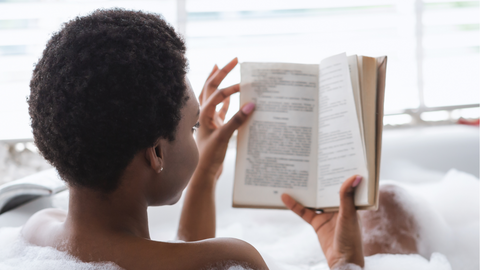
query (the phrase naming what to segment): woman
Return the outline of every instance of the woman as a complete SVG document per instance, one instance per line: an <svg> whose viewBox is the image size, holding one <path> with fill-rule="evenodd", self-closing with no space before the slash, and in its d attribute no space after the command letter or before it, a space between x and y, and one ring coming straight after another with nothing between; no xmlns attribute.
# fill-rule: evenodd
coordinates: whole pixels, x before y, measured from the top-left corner
<svg viewBox="0 0 480 270"><path fill-rule="evenodd" d="M185 76L186 72L185 45L169 25L156 15L120 10L98 10L88 16L77 18L65 24L62 29L51 38L33 73L29 106L35 142L41 153L58 171L60 175L70 186L69 213L55 209L43 210L32 216L22 229L22 236L32 244L52 247L67 252L85 262L111 261L126 269L198 269L223 268L235 264L256 269L267 269L265 262L254 247L240 240L215 238L215 184L221 173L228 142L234 131L245 122L254 109L254 104L245 104L229 122L223 124L230 96L240 90L238 85L218 90L218 86L237 63L236 58L221 69L213 69L199 98L199 105ZM341 267L350 264L363 267L362 239L353 200L354 188L362 179L353 175L343 183L340 193L341 205L339 214L318 214L300 205L287 195L281 196L286 206L312 225L315 230L330 267ZM178 230L178 239L185 242L166 243L150 240L147 217L147 206L170 205L177 202L188 183L189 188L185 198ZM221 102L223 106L218 113L215 109Z"/></svg>

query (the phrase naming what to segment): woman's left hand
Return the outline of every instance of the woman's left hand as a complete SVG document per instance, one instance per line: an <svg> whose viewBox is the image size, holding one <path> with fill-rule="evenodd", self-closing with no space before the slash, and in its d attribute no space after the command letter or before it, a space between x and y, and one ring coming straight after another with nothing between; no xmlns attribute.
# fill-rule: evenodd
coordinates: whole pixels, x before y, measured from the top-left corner
<svg viewBox="0 0 480 270"><path fill-rule="evenodd" d="M246 120L249 114L254 110L254 103L248 103L241 108L228 122L224 124L225 116L228 110L231 95L241 90L238 84L222 89L217 88L226 76L238 63L238 59L236 58L229 62L224 68L220 69L215 65L207 80L199 97L199 101L201 106L200 119L199 118L200 126L196 136L200 157L199 162L195 174L200 173L209 178L217 180L222 172L223 164L229 140L235 130L241 126ZM217 113L216 106L223 102L222 108Z"/></svg>
<svg viewBox="0 0 480 270"><path fill-rule="evenodd" d="M183 205L182 212L178 229L178 238L185 241L197 241L215 237L216 226L215 203L215 184L222 171L222 167L229 141L235 130L243 124L254 109L254 103L245 104L227 123L223 123L228 109L231 95L241 90L238 84L222 89L217 89L220 84L226 76L237 64L238 60L234 59L223 68L219 70L216 65L211 72L199 97L201 109L199 118L200 126L197 131L196 139L199 151L199 162L190 182ZM216 105L223 103L222 109L216 112Z"/></svg>
<svg viewBox="0 0 480 270"><path fill-rule="evenodd" d="M339 212L335 213L324 213L318 214L314 211L305 207L286 194L282 194L282 200L286 206L314 228L328 264L331 269L351 269L346 267L347 264L354 264L363 268L364 264L364 260L362 238L354 201L354 191L362 179L360 176L352 176L345 181L340 188L339 194L340 196L340 203Z"/></svg>

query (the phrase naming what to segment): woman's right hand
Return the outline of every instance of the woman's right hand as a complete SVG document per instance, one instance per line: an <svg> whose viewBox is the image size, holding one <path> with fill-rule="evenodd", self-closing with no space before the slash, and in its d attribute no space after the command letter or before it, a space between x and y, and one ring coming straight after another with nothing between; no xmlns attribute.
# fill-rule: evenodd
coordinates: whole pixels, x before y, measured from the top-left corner
<svg viewBox="0 0 480 270"><path fill-rule="evenodd" d="M312 226L317 234L321 246L330 268L342 267L348 264L353 264L364 267L364 258L362 246L362 239L354 201L354 191L362 179L360 176L352 176L343 183L340 189L340 207L339 212L325 213L318 214L314 211L303 206L287 194L282 194L282 200L287 207L298 215Z"/></svg>

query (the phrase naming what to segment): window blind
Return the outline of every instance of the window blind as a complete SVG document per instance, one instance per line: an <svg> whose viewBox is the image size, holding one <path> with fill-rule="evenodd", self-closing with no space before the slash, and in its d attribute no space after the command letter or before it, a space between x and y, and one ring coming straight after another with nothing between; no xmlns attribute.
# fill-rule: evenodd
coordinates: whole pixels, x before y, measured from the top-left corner
<svg viewBox="0 0 480 270"><path fill-rule="evenodd" d="M479 26L480 20L479 1L440 1L426 0L424 4L423 24L424 30L423 40L424 50L424 94L426 107L432 107L449 106L478 103L480 99L480 35Z"/></svg>
<svg viewBox="0 0 480 270"><path fill-rule="evenodd" d="M148 0L130 1L114 0L90 1L70 0L48 1L0 1L0 140L31 140L31 136L26 99L29 93L29 83L33 67L51 34L60 29L61 24L78 15L84 15L98 8L120 7L160 13L185 36L190 67L188 76L197 95L214 64L221 66L236 56L242 61L317 63L328 56L343 52L373 56L389 55L387 78L385 112L391 114L421 111L430 108L458 106L472 115L471 109L463 109L466 104L479 104L480 43L479 36L479 1L415 0L302 0L290 1L268 0ZM239 82L241 78L237 67L225 80L222 87ZM231 100L231 109L227 118L238 109L238 96ZM412 117L399 116L405 124Z"/></svg>

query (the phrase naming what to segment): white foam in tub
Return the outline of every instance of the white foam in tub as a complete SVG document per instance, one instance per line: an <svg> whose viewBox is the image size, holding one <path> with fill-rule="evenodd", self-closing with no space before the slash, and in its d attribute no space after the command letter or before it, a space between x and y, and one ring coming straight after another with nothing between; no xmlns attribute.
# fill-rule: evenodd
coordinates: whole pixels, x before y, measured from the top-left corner
<svg viewBox="0 0 480 270"><path fill-rule="evenodd" d="M479 180L475 177L452 169L443 179L422 184L406 184L390 181L383 181L383 183L392 183L403 186L409 191L404 197L404 206L412 211L421 224L419 245L420 255L395 255L383 254L365 257L365 270L431 270L449 270L454 269L475 270L479 269ZM320 270L329 269L314 233L310 226L288 211L268 210L230 209L219 213L217 229L219 237L235 237L247 241L258 249L272 270ZM19 238L20 228L0 228L0 270L19 269L32 269L36 270L51 269L118 269L116 265L109 263L93 264L80 262L67 254L54 249L29 245ZM229 270L239 270L243 268L235 266Z"/></svg>

